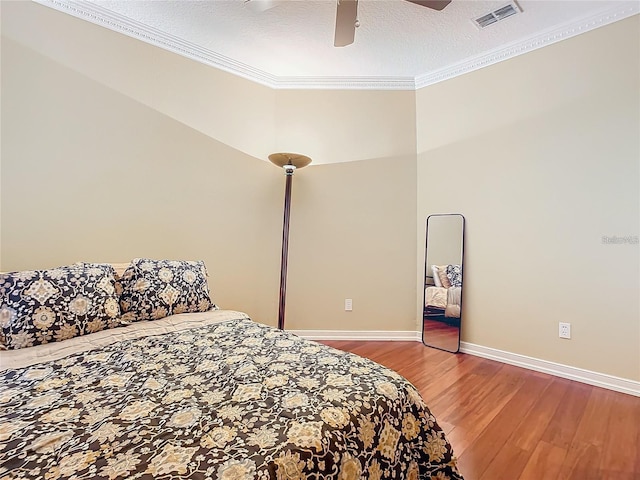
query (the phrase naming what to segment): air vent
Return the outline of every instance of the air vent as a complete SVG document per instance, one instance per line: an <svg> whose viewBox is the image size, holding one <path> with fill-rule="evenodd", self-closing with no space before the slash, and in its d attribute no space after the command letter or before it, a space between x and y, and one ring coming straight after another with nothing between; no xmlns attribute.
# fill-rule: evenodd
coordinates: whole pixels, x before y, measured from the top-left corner
<svg viewBox="0 0 640 480"><path fill-rule="evenodd" d="M494 11L473 20L474 24L480 28L484 28L499 21L521 12L518 6L514 3L510 3Z"/></svg>

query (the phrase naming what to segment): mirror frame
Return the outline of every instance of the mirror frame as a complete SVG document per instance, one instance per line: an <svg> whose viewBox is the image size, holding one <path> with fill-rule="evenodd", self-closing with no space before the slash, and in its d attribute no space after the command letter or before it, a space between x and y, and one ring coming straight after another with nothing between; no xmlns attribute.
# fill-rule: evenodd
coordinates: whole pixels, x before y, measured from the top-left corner
<svg viewBox="0 0 640 480"><path fill-rule="evenodd" d="M458 353L460 349L462 323L463 301L464 279L464 262L465 234L466 220L463 214L455 213L444 213L442 214L432 214L427 216L425 232L425 248L423 280L422 315L421 321L422 331L421 339L424 346L452 353ZM426 343L425 338L424 318L426 307L426 293L428 270L429 221L430 217L442 217L445 216L460 216L462 221L461 242L461 250L460 261L461 275L463 279L463 285L460 292L460 312L458 332L457 346L455 350L450 350Z"/></svg>

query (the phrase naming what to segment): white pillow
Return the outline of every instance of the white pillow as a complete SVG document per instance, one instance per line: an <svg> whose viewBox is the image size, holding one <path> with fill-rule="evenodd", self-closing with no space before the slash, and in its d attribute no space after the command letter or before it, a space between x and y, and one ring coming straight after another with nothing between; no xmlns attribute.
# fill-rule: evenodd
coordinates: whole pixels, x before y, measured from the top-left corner
<svg viewBox="0 0 640 480"><path fill-rule="evenodd" d="M432 265L432 273L435 286L440 287L442 287L442 284L439 275L438 268L436 265Z"/></svg>

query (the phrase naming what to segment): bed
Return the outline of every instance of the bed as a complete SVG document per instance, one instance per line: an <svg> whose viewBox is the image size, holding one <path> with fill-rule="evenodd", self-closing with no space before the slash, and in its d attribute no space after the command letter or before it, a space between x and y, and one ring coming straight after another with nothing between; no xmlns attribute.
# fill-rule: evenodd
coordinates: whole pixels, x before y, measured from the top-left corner
<svg viewBox="0 0 640 480"><path fill-rule="evenodd" d="M460 313L462 282L462 271L460 265L431 265L432 275L427 277L425 284L425 301L424 310L425 316L432 317L442 317L452 319L460 319Z"/></svg>
<svg viewBox="0 0 640 480"><path fill-rule="evenodd" d="M233 479L461 479L451 447L417 390L402 376L367 359L325 346L256 322L241 312L221 310L211 303L205 311L174 312L172 306L189 304L165 292L167 315L161 318L129 319L96 332L87 332L67 339L0 351L0 479ZM3 306L0 313L6 345L15 333L6 325L7 281L2 282ZM141 302L118 292L124 306ZM148 317L159 312L143 301ZM194 304L203 301L191 295ZM117 318L126 318L122 310Z"/></svg>
<svg viewBox="0 0 640 480"><path fill-rule="evenodd" d="M448 288L432 286L427 286L425 290L425 313L429 315L443 316L446 318L460 318L460 309L461 287L450 287Z"/></svg>

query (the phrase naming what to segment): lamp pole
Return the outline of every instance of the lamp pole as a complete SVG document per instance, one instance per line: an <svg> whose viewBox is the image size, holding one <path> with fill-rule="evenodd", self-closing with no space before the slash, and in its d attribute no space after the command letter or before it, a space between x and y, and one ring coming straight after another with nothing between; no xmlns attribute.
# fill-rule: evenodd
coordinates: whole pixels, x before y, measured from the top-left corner
<svg viewBox="0 0 640 480"><path fill-rule="evenodd" d="M276 165L284 169L286 181L285 186L284 211L282 239L281 262L278 320L278 328L284 330L285 320L286 285L287 275L288 251L289 227L290 217L292 180L295 170L306 166L312 162L310 158L302 155L290 153L277 153L269 155L269 160Z"/></svg>
<svg viewBox="0 0 640 480"><path fill-rule="evenodd" d="M288 251L289 226L290 216L291 190L293 175L296 167L289 169L285 169L285 174L286 178L285 189L283 228L282 242L281 263L280 289L279 300L278 323L278 328L282 330L284 329L285 312L286 290Z"/></svg>

